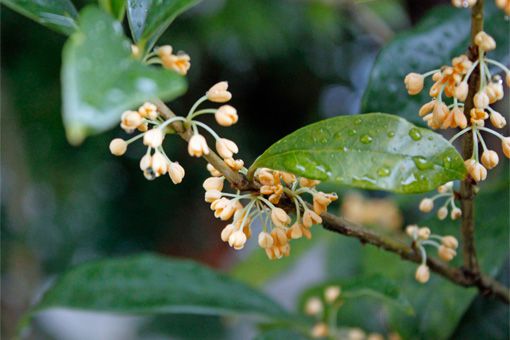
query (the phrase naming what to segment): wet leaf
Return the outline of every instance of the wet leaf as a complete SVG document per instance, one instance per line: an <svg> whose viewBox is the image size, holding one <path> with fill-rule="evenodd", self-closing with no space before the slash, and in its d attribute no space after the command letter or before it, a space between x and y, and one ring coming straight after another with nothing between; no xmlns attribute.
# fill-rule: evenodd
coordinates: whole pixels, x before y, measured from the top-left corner
<svg viewBox="0 0 510 340"><path fill-rule="evenodd" d="M64 122L69 141L74 144L80 143L87 135L104 131L111 128L119 122L121 113L155 97L159 97L163 100L170 100L182 94L186 88L185 80L174 72L164 69L146 66L131 56L130 42L123 34L121 24L97 7L89 6L82 11L80 17L80 29L70 37L64 48L63 55L62 78L64 117Z"/></svg>
<svg viewBox="0 0 510 340"><path fill-rule="evenodd" d="M193 261L166 258L154 255L145 254L122 258L101 260L84 264L72 269L60 277L44 295L41 300L33 309L33 313L53 308L62 308L141 315L173 313L224 315L251 315L270 320L285 320L290 318L290 314L274 301L261 293L237 281Z"/></svg>
<svg viewBox="0 0 510 340"><path fill-rule="evenodd" d="M125 4L126 6L125 0L98 0L98 1L100 5L105 11L109 13L115 18L120 21L123 19L125 11Z"/></svg>
<svg viewBox="0 0 510 340"><path fill-rule="evenodd" d="M129 23L134 40L139 46L148 50L168 27L178 15L200 2L200 0L128 0L128 6L127 11Z"/></svg>
<svg viewBox="0 0 510 340"><path fill-rule="evenodd" d="M418 115L419 107L430 100L428 88L433 84L429 77L425 89L418 95L412 96L408 95L403 81L406 74L413 72L424 73L431 70L438 69L443 65L450 64L453 57L465 53L469 44L470 30L470 11L447 6L441 6L431 11L413 28L399 35L380 52L372 69L368 86L363 96L361 112L372 112L377 111L390 112L401 116L411 121L426 125ZM509 62L510 52L509 36L510 24L505 18L504 12L494 7L493 3L487 1L485 23L485 30L494 37L497 42L497 49L487 55L504 63Z"/></svg>
<svg viewBox="0 0 510 340"><path fill-rule="evenodd" d="M248 175L252 175L257 168L264 167L291 172L297 175L315 179L368 189L375 189L406 193L427 192L448 181L464 178L465 168L461 157L455 149L440 135L428 129L418 128L400 117L387 114L373 113L353 116L341 116L311 124L292 133L271 146L258 158L250 168Z"/></svg>
<svg viewBox="0 0 510 340"><path fill-rule="evenodd" d="M351 300L354 304L359 298L364 297L374 298L383 301L400 309L408 314L413 314L414 311L407 298L402 294L398 284L396 282L384 277L381 275L371 275L367 276L362 276L344 280L332 280L310 288L303 293L300 299L300 309L304 310L307 300L312 297L317 297L324 300L324 292L327 287L334 286L341 287L340 299L347 305Z"/></svg>
<svg viewBox="0 0 510 340"><path fill-rule="evenodd" d="M1 2L10 8L33 20L58 32L68 35L72 34L77 28L76 20L77 16L77 12L71 1L67 0L61 0L57 1L53 0L40 0L36 1L24 0L2 0Z"/></svg>

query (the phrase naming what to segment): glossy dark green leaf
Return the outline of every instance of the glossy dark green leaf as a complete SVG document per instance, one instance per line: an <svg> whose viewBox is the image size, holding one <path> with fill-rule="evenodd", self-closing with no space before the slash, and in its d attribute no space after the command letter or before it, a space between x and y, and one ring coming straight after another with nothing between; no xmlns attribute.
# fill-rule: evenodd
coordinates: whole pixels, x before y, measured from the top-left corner
<svg viewBox="0 0 510 340"><path fill-rule="evenodd" d="M245 285L200 264L190 261L166 258L147 254L123 258L102 260L81 265L64 274L51 287L32 311L37 312L52 308L63 308L133 314L137 315L146 314L179 313L225 315L251 315L270 320L287 320L290 316L280 305L261 293Z"/></svg>
<svg viewBox="0 0 510 340"><path fill-rule="evenodd" d="M129 23L133 37L140 47L148 49L152 46L159 37L168 27L178 15L200 2L200 0L128 0L128 6L127 11Z"/></svg>
<svg viewBox="0 0 510 340"><path fill-rule="evenodd" d="M164 69L146 66L131 56L130 43L123 33L121 25L109 15L96 7L91 6L82 10L80 18L80 29L70 37L64 48L63 55L62 78L64 117L64 122L69 141L74 144L81 142L87 135L104 131L112 127L118 123L122 112L157 96L163 100L170 100L182 94L186 88L185 80L174 72Z"/></svg>
<svg viewBox="0 0 510 340"><path fill-rule="evenodd" d="M76 20L77 16L77 12L71 1L67 0L40 0L36 1L24 0L2 0L1 2L12 9L29 18L41 24L61 33L68 35L72 34L76 30L77 26Z"/></svg>
<svg viewBox="0 0 510 340"><path fill-rule="evenodd" d="M427 192L446 182L464 177L465 169L461 156L443 137L428 129L418 128L401 118L393 115L375 113L352 116L340 116L306 126L290 134L268 148L255 162L250 169L248 174L252 174L256 169L262 167L288 171L297 175L320 180L333 182L368 189L377 189L404 193Z"/></svg>
<svg viewBox="0 0 510 340"><path fill-rule="evenodd" d="M115 18L121 22L124 16L126 4L126 0L98 0L98 1L100 5L105 11L109 13Z"/></svg>
<svg viewBox="0 0 510 340"><path fill-rule="evenodd" d="M393 281L381 275L369 275L343 280L337 280L329 281L313 287L306 290L301 297L300 302L301 309L304 309L307 300L312 297L316 297L324 299L324 292L327 286L337 286L341 288L341 298L346 304L350 302L355 303L360 297L368 297L383 301L397 307L408 314L415 313L406 296L403 295L396 281Z"/></svg>
<svg viewBox="0 0 510 340"><path fill-rule="evenodd" d="M406 74L413 72L424 73L431 70L437 69L446 64L450 64L453 57L465 53L469 44L470 28L470 11L446 6L435 9L428 13L420 23L408 31L401 33L382 50L376 60L371 73L369 83L363 97L361 112L371 112L378 111L389 112L402 116L411 121L424 124L418 113L420 106L429 101L428 88L433 82L429 79L424 90L418 95L412 96L408 95L403 81ZM497 49L493 52L489 53L489 57L496 59L504 63L509 61L510 53L509 35L510 27L510 22L506 19L503 11L494 7L491 0L486 5L485 30L494 37L497 42Z"/></svg>

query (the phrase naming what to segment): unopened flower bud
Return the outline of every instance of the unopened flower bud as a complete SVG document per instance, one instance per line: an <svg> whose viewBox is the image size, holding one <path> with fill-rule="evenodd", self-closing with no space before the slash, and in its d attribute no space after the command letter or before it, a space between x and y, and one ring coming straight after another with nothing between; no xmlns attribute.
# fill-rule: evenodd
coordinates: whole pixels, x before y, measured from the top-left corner
<svg viewBox="0 0 510 340"><path fill-rule="evenodd" d="M322 223L322 219L318 214L313 211L309 209L305 209L302 220L303 225L307 228L309 228L313 225Z"/></svg>
<svg viewBox="0 0 510 340"><path fill-rule="evenodd" d="M418 236L418 231L419 229L417 225L410 225L406 227L406 234L412 238L414 239L415 238Z"/></svg>
<svg viewBox="0 0 510 340"><path fill-rule="evenodd" d="M323 310L323 305L320 299L316 297L311 297L306 301L305 308L305 313L308 315L312 316L320 314Z"/></svg>
<svg viewBox="0 0 510 340"><path fill-rule="evenodd" d="M155 128L145 132L143 139L143 144L150 147L155 148L161 146L164 138L164 134L162 130L158 128Z"/></svg>
<svg viewBox="0 0 510 340"><path fill-rule="evenodd" d="M474 41L477 46L483 51L485 52L493 50L496 48L496 43L494 39L489 35L481 30L475 37Z"/></svg>
<svg viewBox="0 0 510 340"><path fill-rule="evenodd" d="M441 240L441 243L445 246L453 249L457 249L458 247L458 243L457 239L453 236L447 235L449 236L443 236Z"/></svg>
<svg viewBox="0 0 510 340"><path fill-rule="evenodd" d="M455 87L454 94L457 99L463 102L466 100L468 92L468 86L467 82L463 81Z"/></svg>
<svg viewBox="0 0 510 340"><path fill-rule="evenodd" d="M462 210L460 208L454 207L456 208L453 208L450 214L450 216L452 220L456 220L460 218L462 215Z"/></svg>
<svg viewBox="0 0 510 340"><path fill-rule="evenodd" d="M273 246L274 242L274 241L270 234L266 232L260 232L258 236L258 243L261 248L270 248Z"/></svg>
<svg viewBox="0 0 510 340"><path fill-rule="evenodd" d="M238 117L237 112L235 108L229 105L222 105L215 113L215 119L219 125L223 126L228 127L234 124L238 121Z"/></svg>
<svg viewBox="0 0 510 340"><path fill-rule="evenodd" d="M208 177L203 183L203 188L207 191L214 190L221 191L223 190L224 182L224 178L222 177Z"/></svg>
<svg viewBox="0 0 510 340"><path fill-rule="evenodd" d="M340 287L338 286L330 286L325 289L324 294L325 301L328 303L332 303L336 301L340 295L341 291Z"/></svg>
<svg viewBox="0 0 510 340"><path fill-rule="evenodd" d="M490 115L490 120L493 126L497 128L503 128L506 124L506 120L499 112L493 111L492 111Z"/></svg>
<svg viewBox="0 0 510 340"><path fill-rule="evenodd" d="M508 158L510 158L510 137L503 137L501 141L502 148L504 155Z"/></svg>
<svg viewBox="0 0 510 340"><path fill-rule="evenodd" d="M280 227L284 227L288 226L291 221L290 217L288 215L283 209L279 208L273 208L271 211L271 219L275 226Z"/></svg>
<svg viewBox="0 0 510 340"><path fill-rule="evenodd" d="M476 108L480 109L484 109L485 108L489 105L489 98L485 92L477 92L474 97L473 100L473 102Z"/></svg>
<svg viewBox="0 0 510 340"><path fill-rule="evenodd" d="M421 227L423 228L419 228L418 233L418 237L423 240L427 240L430 237L431 231L428 227Z"/></svg>
<svg viewBox="0 0 510 340"><path fill-rule="evenodd" d="M229 101L232 97L232 95L228 90L228 84L226 81L222 81L212 86L206 93L207 99L213 102L222 103Z"/></svg>
<svg viewBox="0 0 510 340"><path fill-rule="evenodd" d="M428 266L424 264L421 264L417 269L415 275L416 280L421 283L425 283L429 281L430 276L430 272Z"/></svg>
<svg viewBox="0 0 510 340"><path fill-rule="evenodd" d="M241 170L244 166L244 161L240 159L236 160L232 158L226 158L225 160L224 158L225 163L234 171L238 171Z"/></svg>
<svg viewBox="0 0 510 340"><path fill-rule="evenodd" d="M440 258L446 261L450 261L456 256L456 252L454 249L441 245L438 249L438 254Z"/></svg>
<svg viewBox="0 0 510 340"><path fill-rule="evenodd" d="M440 193L445 193L452 190L453 186L453 182L451 181L450 181L438 187L437 190Z"/></svg>
<svg viewBox="0 0 510 340"><path fill-rule="evenodd" d="M209 148L205 139L202 135L198 134L194 134L190 139L188 143L188 152L190 156L199 157L203 155L208 155L210 151L209 152Z"/></svg>
<svg viewBox="0 0 510 340"><path fill-rule="evenodd" d="M232 234L236 229L234 225L233 224L229 224L222 230L221 235L221 237L222 241L227 242Z"/></svg>
<svg viewBox="0 0 510 340"><path fill-rule="evenodd" d="M143 123L143 119L141 115L136 111L126 111L122 114L121 119L121 126L125 131L129 133L131 132Z"/></svg>
<svg viewBox="0 0 510 340"><path fill-rule="evenodd" d="M219 155L223 158L232 158L234 153L235 154L239 152L238 148L236 144L232 141L228 139L224 138L219 138L216 142L216 149Z"/></svg>
<svg viewBox="0 0 510 340"><path fill-rule="evenodd" d="M152 160L152 156L148 153L141 158L140 163L140 168L143 172L144 171L150 167L151 167Z"/></svg>
<svg viewBox="0 0 510 340"><path fill-rule="evenodd" d="M240 230L236 230L238 231L233 232L228 239L228 242L230 246L237 250L239 250L243 248L247 240L247 239L246 235Z"/></svg>
<svg viewBox="0 0 510 340"><path fill-rule="evenodd" d="M134 58L137 59L140 57L140 50L138 46L133 44L131 46L131 51Z"/></svg>
<svg viewBox="0 0 510 340"><path fill-rule="evenodd" d="M499 162L499 158L497 153L495 151L491 150L485 150L482 154L481 159L482 163L487 169L491 169L495 167L496 167Z"/></svg>
<svg viewBox="0 0 510 340"><path fill-rule="evenodd" d="M431 211L433 209L434 205L433 200L429 198L425 198L420 202L419 206L419 210L426 213Z"/></svg>
<svg viewBox="0 0 510 340"><path fill-rule="evenodd" d="M302 237L303 235L303 226L299 223L297 222L291 226L287 231L287 236L292 239L298 239Z"/></svg>
<svg viewBox="0 0 510 340"><path fill-rule="evenodd" d="M166 173L168 168L168 161L164 155L160 152L156 151L152 157L152 161L151 165L153 170L156 175L157 177Z"/></svg>
<svg viewBox="0 0 510 340"><path fill-rule="evenodd" d="M447 217L448 213L448 211L447 207L444 207L444 206L439 209L438 208L437 215L438 219L443 220Z"/></svg>
<svg viewBox="0 0 510 340"><path fill-rule="evenodd" d="M415 95L421 92L423 88L424 84L424 79L423 75L416 73L410 73L408 74L407 74L404 80L405 85L407 90L410 95Z"/></svg>
<svg viewBox="0 0 510 340"><path fill-rule="evenodd" d="M327 337L329 333L329 330L327 324L323 322L319 322L312 328L311 335L314 338L320 338Z"/></svg>
<svg viewBox="0 0 510 340"><path fill-rule="evenodd" d="M171 179L174 184L178 184L182 182L183 178L185 175L185 171L183 167L177 162L170 162L168 166L168 172Z"/></svg>
<svg viewBox="0 0 510 340"><path fill-rule="evenodd" d="M211 203L221 198L222 194L220 191L216 190L210 190L205 192L205 201L209 203Z"/></svg>
<svg viewBox="0 0 510 340"><path fill-rule="evenodd" d="M126 153L127 147L128 145L126 141L120 138L114 138L110 143L109 148L111 153L116 156L121 156Z"/></svg>

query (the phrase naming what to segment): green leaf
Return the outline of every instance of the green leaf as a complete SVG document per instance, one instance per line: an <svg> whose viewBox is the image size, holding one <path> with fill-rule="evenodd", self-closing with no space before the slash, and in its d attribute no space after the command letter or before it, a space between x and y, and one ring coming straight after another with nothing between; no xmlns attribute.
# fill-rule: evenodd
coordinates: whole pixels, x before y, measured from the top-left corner
<svg viewBox="0 0 510 340"><path fill-rule="evenodd" d="M115 18L120 21L122 21L125 11L125 0L98 0L98 1L100 5L105 11L109 13Z"/></svg>
<svg viewBox="0 0 510 340"><path fill-rule="evenodd" d="M470 30L470 11L454 8L450 6L441 6L431 11L413 28L399 35L381 50L372 69L368 85L363 97L361 112L381 111L394 113L414 122L424 123L418 115L419 108L429 100L428 87L433 84L429 78L423 91L418 95L412 96L408 95L403 81L406 74L413 72L424 73L431 70L438 69L443 65L450 64L453 57L465 53L469 44ZM488 2L486 11L485 24L485 30L494 37L497 43L497 49L489 54L490 58L496 59L504 63L509 60L510 52L509 36L510 24L505 18L504 12L494 7L492 2Z"/></svg>
<svg viewBox="0 0 510 340"><path fill-rule="evenodd" d="M331 286L337 286L341 288L341 293L340 297L346 304L350 302L355 303L360 297L368 297L378 299L392 305L409 314L413 314L414 311L407 298L402 293L397 283L381 275L371 275L358 277L346 280L332 280L313 287L306 290L301 297L300 302L300 308L304 310L305 305L309 298L316 297L323 299L326 287Z"/></svg>
<svg viewBox="0 0 510 340"><path fill-rule="evenodd" d="M461 156L444 138L428 129L418 128L405 120L393 115L373 113L353 116L340 116L309 125L294 132L274 144L261 155L250 168L248 175L252 175L257 168L266 167L278 170L283 170L305 177L368 189L377 189L405 193L427 192L446 182L465 177L465 168Z"/></svg>
<svg viewBox="0 0 510 340"><path fill-rule="evenodd" d="M163 100L171 100L185 92L186 86L185 80L174 72L164 69L146 66L131 56L130 43L123 34L121 25L106 13L94 6L90 6L81 11L80 22L80 29L70 37L64 48L63 55L62 78L64 117L64 122L69 141L74 144L80 143L87 135L104 131L116 125L119 121L121 113L155 97L159 97Z"/></svg>
<svg viewBox="0 0 510 340"><path fill-rule="evenodd" d="M405 317L401 314L390 313L389 317L391 329L399 332L404 339L413 338L418 334L427 339L449 339L466 310L477 293L476 288L466 288L456 285L434 273L431 273L431 280L425 284L418 284L414 278L414 274L417 264L402 261L400 257L374 247L365 247L362 258L364 275L381 274L399 283L400 288L416 311L416 315ZM506 242L510 229L508 221L509 192L508 181L504 185L494 190L485 185L476 198L476 234L475 242L482 272L490 276L496 276L510 250L510 245ZM419 224L430 226L433 233L444 235L455 235L460 241L459 228L459 221L453 221L449 219L439 221L434 215ZM462 258L460 254L452 261L451 266L457 267L462 265ZM428 256L437 257L437 252L427 246Z"/></svg>
<svg viewBox="0 0 510 340"><path fill-rule="evenodd" d="M243 284L192 261L164 258L160 256L144 254L125 258L101 260L80 265L61 276L44 295L39 303L34 307L33 312L54 308L63 308L142 315L147 314L177 313L223 315L251 315L270 320L285 320L290 318L290 314L274 301L261 293Z"/></svg>
<svg viewBox="0 0 510 340"><path fill-rule="evenodd" d="M40 0L36 1L24 0L2 0L1 2L10 8L27 17L58 32L68 35L72 34L76 30L77 26L75 19L77 18L77 12L70 0L61 0L57 1L53 0Z"/></svg>
<svg viewBox="0 0 510 340"><path fill-rule="evenodd" d="M135 41L141 47L147 50L151 48L160 35L164 32L177 16L188 9L199 3L201 0L143 0L128 0L128 7L127 11L129 24L131 29L132 35Z"/></svg>
<svg viewBox="0 0 510 340"><path fill-rule="evenodd" d="M257 335L253 340L279 340L283 339L302 340L306 340L310 338L294 330L281 328L276 328L278 329L273 329L264 331Z"/></svg>

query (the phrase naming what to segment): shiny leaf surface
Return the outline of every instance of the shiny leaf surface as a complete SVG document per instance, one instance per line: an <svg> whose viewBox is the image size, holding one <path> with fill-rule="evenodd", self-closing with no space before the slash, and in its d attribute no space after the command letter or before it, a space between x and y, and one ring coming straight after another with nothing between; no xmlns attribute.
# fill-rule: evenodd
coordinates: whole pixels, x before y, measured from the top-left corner
<svg viewBox="0 0 510 340"><path fill-rule="evenodd" d="M224 275L195 262L168 258L147 254L123 258L102 260L81 265L62 275L44 295L41 300L34 308L35 312L57 307L63 308L133 314L187 313L192 314L242 314L256 316L267 319L283 320L289 318L289 314L278 304L261 293Z"/></svg>
<svg viewBox="0 0 510 340"><path fill-rule="evenodd" d="M444 138L428 129L418 128L405 120L393 115L375 113L353 116L341 116L311 124L292 133L271 146L256 160L249 170L251 175L257 168L264 167L286 171L305 177L368 189L377 189L405 193L412 193L429 191L446 182L464 177L465 169L461 156Z"/></svg>
<svg viewBox="0 0 510 340"><path fill-rule="evenodd" d="M94 6L90 6L81 11L79 31L72 35L64 48L63 55L62 78L64 117L64 122L69 141L74 144L80 143L87 135L104 131L119 123L121 113L155 97L159 97L163 100L170 100L182 94L186 88L185 80L174 72L144 65L131 56L130 43L123 34L121 25L106 13Z"/></svg>
<svg viewBox="0 0 510 340"><path fill-rule="evenodd" d="M67 0L61 0L57 1L53 0L40 0L36 1L24 0L2 0L1 2L10 8L31 19L58 32L68 35L72 34L77 28L76 20L77 16L77 12L71 1Z"/></svg>
<svg viewBox="0 0 510 340"><path fill-rule="evenodd" d="M109 13L115 18L121 22L124 16L126 1L124 0L99 0L100 5L105 11Z"/></svg>
<svg viewBox="0 0 510 340"><path fill-rule="evenodd" d="M363 97L361 112L381 111L394 113L414 122L426 125L418 115L419 108L429 100L428 88L433 84L429 77L424 89L419 95L412 96L408 95L403 81L406 74L413 72L424 73L431 70L438 69L443 65L450 64L453 57L465 53L469 44L470 30L470 11L444 6L430 11L418 25L399 35L380 52L372 69L368 86ZM488 2L486 8L485 31L493 36L497 42L497 49L493 52L489 53L489 57L505 63L509 62L510 52L509 36L510 24L503 12L493 6L492 2Z"/></svg>
<svg viewBox="0 0 510 340"><path fill-rule="evenodd" d="M159 37L168 27L178 15L200 2L200 0L128 0L128 6L127 10L129 23L134 40L142 47L149 49Z"/></svg>

